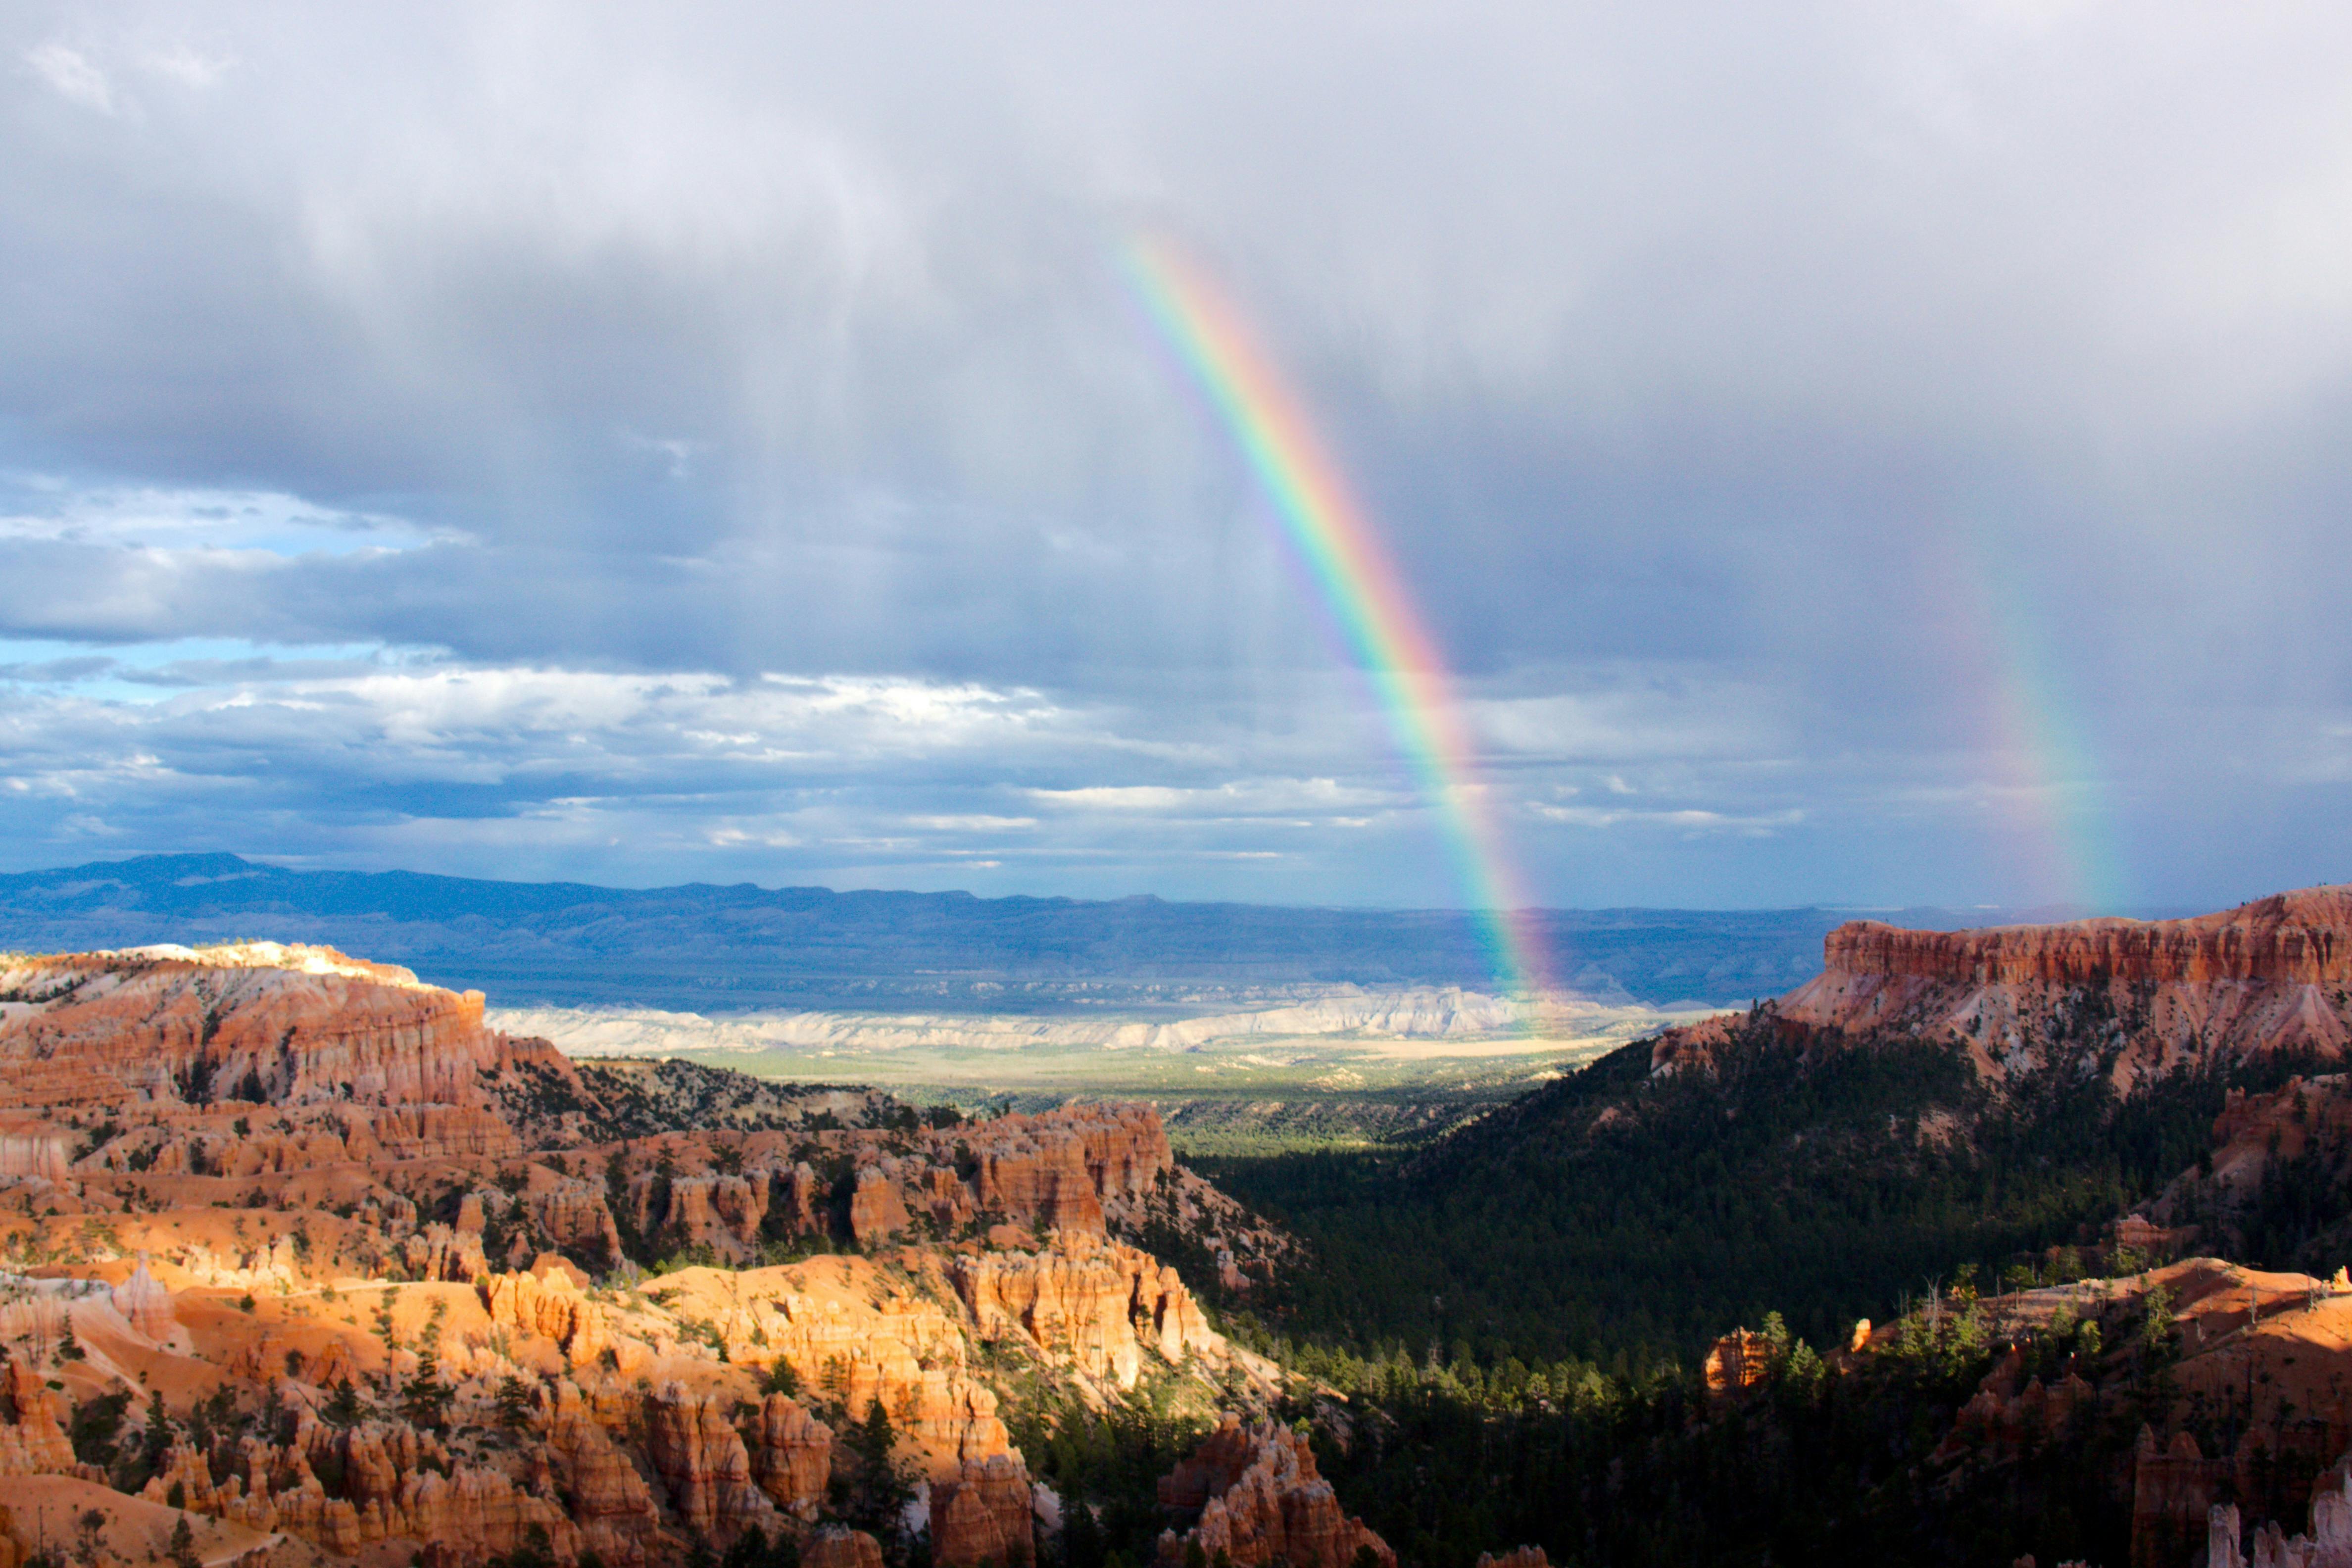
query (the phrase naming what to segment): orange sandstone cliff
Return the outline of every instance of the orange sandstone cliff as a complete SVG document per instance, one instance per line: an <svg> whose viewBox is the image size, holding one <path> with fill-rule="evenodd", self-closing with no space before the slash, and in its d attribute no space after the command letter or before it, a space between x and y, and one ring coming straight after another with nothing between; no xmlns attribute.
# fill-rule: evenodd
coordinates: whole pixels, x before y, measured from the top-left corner
<svg viewBox="0 0 2352 1568"><path fill-rule="evenodd" d="M1765 1008L1781 1038L1801 1044L1903 1034L1949 1041L1966 1051L1981 1078L1998 1085L2065 1060L2094 1059L2122 1088L2185 1065L2292 1049L2336 1059L2352 1045L2352 884L2278 894L2231 910L2188 920L2149 921L2107 919L1953 932L1907 931L1872 921L1847 922L1825 938L1823 973ZM1663 1035L1653 1047L1653 1069L1665 1072L1702 1065L1743 1025L1739 1019L1719 1019Z"/></svg>

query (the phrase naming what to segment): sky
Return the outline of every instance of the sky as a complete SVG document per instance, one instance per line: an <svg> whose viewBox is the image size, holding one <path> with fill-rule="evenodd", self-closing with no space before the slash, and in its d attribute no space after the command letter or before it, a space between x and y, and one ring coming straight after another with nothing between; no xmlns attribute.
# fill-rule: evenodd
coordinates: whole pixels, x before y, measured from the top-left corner
<svg viewBox="0 0 2352 1568"><path fill-rule="evenodd" d="M2351 874L2352 377L2352 14L2340 6L1988 3L1715 5L472 4L310 7L174 1L0 9L0 866L16 870L162 850L220 848L283 863L646 885L691 880L1416 906L1464 900L1431 800L1242 453L1140 308L1118 258L1137 235L1159 236L1217 281L1346 473L1444 665L1507 880L1550 905L2209 907Z"/></svg>

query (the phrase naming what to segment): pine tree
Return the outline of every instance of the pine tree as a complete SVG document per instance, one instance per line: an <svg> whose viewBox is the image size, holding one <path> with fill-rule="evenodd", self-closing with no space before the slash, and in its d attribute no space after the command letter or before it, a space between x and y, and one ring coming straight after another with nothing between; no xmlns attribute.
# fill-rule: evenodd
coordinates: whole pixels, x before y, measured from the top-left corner
<svg viewBox="0 0 2352 1568"><path fill-rule="evenodd" d="M443 1426L446 1407L454 1397L454 1391L439 1380L436 1357L429 1339L420 1354L417 1371L401 1394L401 1408L410 1424L422 1429L437 1430Z"/></svg>
<svg viewBox="0 0 2352 1568"><path fill-rule="evenodd" d="M850 1425L838 1442L853 1462L836 1468L833 1484L836 1509L845 1521L889 1542L902 1531L901 1511L915 1494L913 1468L895 1456L898 1434L880 1398L871 1401L865 1419Z"/></svg>
<svg viewBox="0 0 2352 1568"><path fill-rule="evenodd" d="M509 1373L499 1382L495 1397L498 1423L511 1431L520 1431L529 1426L531 1408L530 1390L520 1377Z"/></svg>
<svg viewBox="0 0 2352 1568"><path fill-rule="evenodd" d="M331 1425L341 1427L349 1427L356 1425L362 1415L362 1409L358 1393L352 1380L346 1377L340 1380L321 1412L324 1418Z"/></svg>
<svg viewBox="0 0 2352 1568"><path fill-rule="evenodd" d="M162 1397L158 1394L151 1396L147 1409L142 1439L142 1457L150 1472L160 1469L173 1446L175 1432Z"/></svg>

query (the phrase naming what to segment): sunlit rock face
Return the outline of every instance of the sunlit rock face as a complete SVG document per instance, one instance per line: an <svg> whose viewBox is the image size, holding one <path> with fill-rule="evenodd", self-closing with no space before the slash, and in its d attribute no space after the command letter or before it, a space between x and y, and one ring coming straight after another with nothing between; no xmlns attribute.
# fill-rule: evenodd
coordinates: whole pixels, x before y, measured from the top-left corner
<svg viewBox="0 0 2352 1568"><path fill-rule="evenodd" d="M211 1540L291 1537L328 1552L462 1568L517 1555L647 1568L758 1531L800 1539L803 1562L879 1568L880 1544L837 1515L844 1426L888 1417L894 1459L928 1489L931 1559L947 1568L1034 1563L1038 1495L1007 1427L1021 1398L1106 1405L1149 1376L1204 1404L1239 1388L1269 1398L1278 1374L1213 1331L1177 1271L1124 1240L1145 1223L1172 1226L1263 1270L1288 1242L1176 1162L1154 1111L1116 1104L934 1126L887 1094L777 1085L677 1062L572 1063L545 1045L485 1029L481 1001L324 949L254 944L8 960L0 973L0 1245L21 1267L0 1266L0 1474L52 1476L102 1489L135 1477L139 1508L193 1515ZM115 1405L120 1440L88 1435Z"/></svg>
<svg viewBox="0 0 2352 1568"><path fill-rule="evenodd" d="M2217 1058L2234 1060L2285 1050L2340 1059L2352 1046L2352 885L2293 891L2192 920L2149 921L2107 919L1955 932L1907 931L1872 921L1848 922L1825 938L1823 973L1769 1005L1769 1021L1783 1038L1803 1046L1904 1035L1948 1041L1967 1054L1980 1077L1998 1086L2063 1062L2093 1059L2123 1090L2150 1076ZM1702 1068L1744 1024L1733 1017L1670 1031L1652 1047L1654 1072Z"/></svg>
<svg viewBox="0 0 2352 1568"><path fill-rule="evenodd" d="M1307 1438L1273 1421L1251 1426L1230 1415L1194 1453L1159 1484L1161 1506L1186 1513L1197 1510L1197 1521L1181 1534L1171 1529L1158 1542L1160 1568L1181 1568L1194 1544L1213 1563L1223 1557L1249 1568L1281 1561L1305 1568L1347 1568L1367 1548L1382 1568L1396 1568L1396 1554L1376 1532L1341 1510L1330 1483L1320 1477Z"/></svg>

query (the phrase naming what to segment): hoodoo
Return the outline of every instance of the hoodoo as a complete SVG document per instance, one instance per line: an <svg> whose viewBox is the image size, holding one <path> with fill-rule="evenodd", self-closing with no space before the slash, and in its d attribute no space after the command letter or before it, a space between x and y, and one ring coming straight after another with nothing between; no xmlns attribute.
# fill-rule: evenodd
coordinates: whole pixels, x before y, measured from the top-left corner
<svg viewBox="0 0 2352 1568"><path fill-rule="evenodd" d="M849 1542L905 1560L904 1488L929 1497L929 1554L943 1568L1034 1562L1033 1480L1007 1427L1028 1380L1103 1404L1149 1376L1209 1407L1235 1387L1271 1396L1279 1373L1213 1331L1176 1271L1134 1244L1150 1229L1265 1270L1284 1240L1178 1163L1148 1106L1083 1106L971 1121L863 1089L784 1086L675 1061L572 1063L545 1043L485 1028L482 1000L323 948L241 942L0 961L0 1245L21 1268L0 1283L0 1471L54 1478L221 1529L288 1535L326 1552L467 1566L490 1559L647 1568L761 1537L800 1539L810 1562Z"/></svg>

